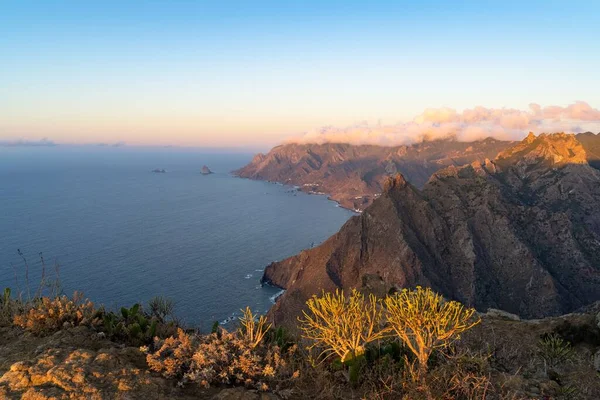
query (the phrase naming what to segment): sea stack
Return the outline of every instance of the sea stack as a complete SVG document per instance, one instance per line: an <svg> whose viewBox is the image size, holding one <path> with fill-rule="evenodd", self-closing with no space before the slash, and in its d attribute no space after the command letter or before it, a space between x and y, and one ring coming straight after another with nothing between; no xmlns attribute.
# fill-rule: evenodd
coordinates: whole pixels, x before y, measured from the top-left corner
<svg viewBox="0 0 600 400"><path fill-rule="evenodd" d="M201 170L201 174L206 175L213 174L213 172L205 165L204 165Z"/></svg>
<svg viewBox="0 0 600 400"><path fill-rule="evenodd" d="M157 173L166 173L166 170L164 169L155 169L150 172Z"/></svg>

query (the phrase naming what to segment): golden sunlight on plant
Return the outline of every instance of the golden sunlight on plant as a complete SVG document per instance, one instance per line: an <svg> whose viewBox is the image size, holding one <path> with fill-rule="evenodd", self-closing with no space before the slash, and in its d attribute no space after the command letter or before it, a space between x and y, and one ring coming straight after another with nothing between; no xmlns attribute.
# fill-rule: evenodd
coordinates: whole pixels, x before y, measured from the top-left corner
<svg viewBox="0 0 600 400"><path fill-rule="evenodd" d="M476 311L471 308L467 309L461 303L454 301L445 301L442 296L434 292L429 288L418 287L414 290L404 290L384 299L387 321L390 327L415 355L419 363L420 374L426 373L428 359L434 349L445 348L454 340L459 338L461 333L480 323L480 319L472 319Z"/></svg>
<svg viewBox="0 0 600 400"><path fill-rule="evenodd" d="M23 328L36 334L47 334L63 328L66 323L70 326L89 325L99 325L101 322L93 303L88 300L83 300L83 296L79 293L75 292L71 300L66 296L57 297L53 299L47 297L43 297L33 301L31 308L23 313L20 313L14 316L13 324Z"/></svg>
<svg viewBox="0 0 600 400"><path fill-rule="evenodd" d="M180 379L180 383L193 382L205 388L215 384L236 384L254 388L263 391L269 390L274 382L279 382L296 379L299 375L299 371L293 369L286 359L291 358L296 350L296 346L292 346L283 352L280 347L261 340L257 342L255 334L253 341L239 331L230 333L223 329L217 332L206 335L193 334L189 335L179 328L177 335L164 340L156 338L153 345L154 351L145 346L140 349L147 354L146 361L151 370L162 373L164 377ZM264 336L265 329L256 328L260 333ZM260 319L258 326L265 327L264 323L260 325Z"/></svg>
<svg viewBox="0 0 600 400"><path fill-rule="evenodd" d="M252 348L256 347L262 340L271 327L271 324L267 324L267 320L265 316L260 316L257 320L257 316L252 313L250 307L246 307L246 309L242 311L244 315L240 318L241 332Z"/></svg>
<svg viewBox="0 0 600 400"><path fill-rule="evenodd" d="M304 312L304 318L299 319L304 337L314 342L309 348L316 348L323 349L319 356L326 357L333 354L339 356L342 362L362 355L367 344L384 337L385 332L380 329L382 309L380 300L371 294L366 300L363 294L354 289L348 299L342 290L338 290L334 293L325 293L320 297L314 296L306 302L310 312Z"/></svg>
<svg viewBox="0 0 600 400"><path fill-rule="evenodd" d="M190 336L182 329L178 328L176 336L172 336L163 340L158 338L154 338L154 343L155 351L150 352L148 346L142 346L141 350L147 353L146 361L151 370L162 373L164 377L173 378L180 378L189 364L194 353L194 345Z"/></svg>

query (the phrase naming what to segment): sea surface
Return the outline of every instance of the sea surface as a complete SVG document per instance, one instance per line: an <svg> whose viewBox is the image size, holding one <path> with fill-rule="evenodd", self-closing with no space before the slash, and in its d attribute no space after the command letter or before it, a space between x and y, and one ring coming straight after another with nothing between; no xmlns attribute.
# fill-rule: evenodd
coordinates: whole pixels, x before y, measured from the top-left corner
<svg viewBox="0 0 600 400"><path fill-rule="evenodd" d="M265 266L317 244L336 232L353 213L322 197L300 193L287 186L232 177L230 172L250 161L252 154L208 153L202 150L56 146L46 147L0 148L0 288L8 286L27 297L27 280L32 294L37 290L42 270L41 254L46 262L46 279L54 279L56 263L64 292L82 291L87 297L112 309L137 302L144 303L158 294L174 300L176 314L186 323L206 330L214 320L227 321L246 305L262 313L268 310L279 289L261 286L259 281ZM212 175L200 175L200 168L206 164L213 171ZM29 267L27 279L25 262L18 252L22 253ZM167 173L152 173L156 168L165 169Z"/></svg>

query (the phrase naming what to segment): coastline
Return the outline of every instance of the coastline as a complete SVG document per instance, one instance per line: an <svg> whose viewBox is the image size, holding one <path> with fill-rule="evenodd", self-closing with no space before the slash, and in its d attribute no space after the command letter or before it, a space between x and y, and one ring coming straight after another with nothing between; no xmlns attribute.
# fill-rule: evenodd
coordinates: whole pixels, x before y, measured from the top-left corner
<svg viewBox="0 0 600 400"><path fill-rule="evenodd" d="M233 171L229 173L233 177L241 179L246 179L254 181L259 181L288 188L287 192L301 192L307 195L326 196L327 200L332 202L336 205L334 206L351 212L353 217L361 214L362 210L353 209L345 206L339 201L331 197L331 195L327 193L317 192L311 190L307 190L305 187L294 184L286 183L278 181L273 181L265 179L262 179L240 176ZM269 312L277 302L286 292L287 288L281 286L276 284L266 277L266 270L268 266L281 260L275 260L262 268L262 275L260 281L260 285L279 289L281 290L269 298L273 303L269 309ZM312 247L308 247L300 250L297 254L319 245L320 243Z"/></svg>
<svg viewBox="0 0 600 400"><path fill-rule="evenodd" d="M359 216L364 210L357 209L349 207L343 204L342 201L332 197L332 194L324 192L316 192L312 190L308 190L306 186L300 186L296 184L288 183L277 181L272 181L272 180L241 176L233 171L229 173L233 177L241 179L247 179L255 181L260 181L264 182L278 185L294 189L307 195L326 196L328 200L335 203L337 207L350 211ZM375 199L376 197L372 198Z"/></svg>

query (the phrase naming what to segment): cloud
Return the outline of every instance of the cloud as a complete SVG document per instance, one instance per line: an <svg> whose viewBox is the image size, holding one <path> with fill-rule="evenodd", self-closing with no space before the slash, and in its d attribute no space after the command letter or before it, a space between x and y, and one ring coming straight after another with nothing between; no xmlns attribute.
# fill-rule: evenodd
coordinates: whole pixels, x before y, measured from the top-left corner
<svg viewBox="0 0 600 400"><path fill-rule="evenodd" d="M0 147L30 147L51 146L55 146L58 144L53 141L46 138L38 140L26 140L22 139L12 140L0 140Z"/></svg>
<svg viewBox="0 0 600 400"><path fill-rule="evenodd" d="M122 147L126 145L126 142L122 141L118 141L120 142L110 143L99 143L95 144L96 146L101 147Z"/></svg>
<svg viewBox="0 0 600 400"><path fill-rule="evenodd" d="M505 140L520 140L530 131L538 133L547 132L579 132L585 130L592 130L596 131L600 129L600 110L593 108L586 102L578 101L565 107L557 106L549 106L543 107L535 103L530 103L528 111L511 108L488 108L479 106L459 112L450 108L429 108L409 122L384 126L378 125L374 126L364 122L349 127L341 128L329 126L310 131L300 137L292 138L286 142L307 143L339 143L390 145L408 144L422 141L453 137L461 141L469 141L492 137Z"/></svg>

